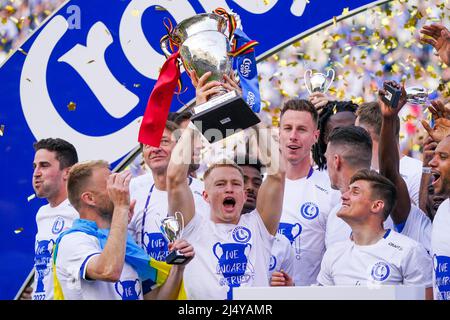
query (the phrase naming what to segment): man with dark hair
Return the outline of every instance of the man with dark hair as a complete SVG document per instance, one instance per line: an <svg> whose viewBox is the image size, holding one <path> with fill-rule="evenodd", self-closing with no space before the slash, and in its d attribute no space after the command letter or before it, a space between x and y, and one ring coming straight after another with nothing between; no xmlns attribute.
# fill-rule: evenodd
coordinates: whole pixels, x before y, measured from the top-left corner
<svg viewBox="0 0 450 320"><path fill-rule="evenodd" d="M320 285L326 286L341 285L369 286L380 285L418 285L425 286L427 299L431 298L431 258L421 244L390 229L385 230L383 224L395 205L397 190L393 183L386 178L376 172L364 169L357 172L350 180L350 188L342 196L342 206L337 215L341 218L350 226L352 231L350 239L333 245L328 248L323 258L317 281Z"/></svg>
<svg viewBox="0 0 450 320"><path fill-rule="evenodd" d="M34 266L35 272L32 299L37 300L44 300L53 299L54 291L51 258L55 241L59 234L64 230L71 227L74 220L79 216L67 199L67 191L66 187L69 169L79 160L74 146L65 140L57 138L49 138L40 140L33 145L35 152L33 164L34 171L32 181L34 190L37 197L46 199L49 203L41 207L36 215L37 231L35 243L35 261Z"/></svg>
<svg viewBox="0 0 450 320"><path fill-rule="evenodd" d="M293 281L291 277L293 274L294 252L288 239L278 232L275 236L274 242L272 247L269 267L270 283L273 286L293 286ZM246 198L241 214L249 213L256 209L256 205L258 192L263 180L261 169L263 167L259 159L250 157L247 153L245 156L239 155L235 157L234 162L242 169L244 178L244 187Z"/></svg>
<svg viewBox="0 0 450 320"><path fill-rule="evenodd" d="M311 148L317 141L319 134L317 127L318 115L316 109L308 100L293 99L286 102L281 112L279 136L281 154L286 164L286 176L282 215L280 223L279 230L290 242L295 252L294 272L293 276L295 285L299 286L308 285L314 283L320 268L320 262L325 251L325 236L326 222L331 209L339 202L339 194L331 189L329 177L326 172L313 169L310 156Z"/></svg>
<svg viewBox="0 0 450 320"><path fill-rule="evenodd" d="M319 133L320 131L318 142L313 147L313 158L319 169L322 170L326 168L326 159L325 154L328 141L328 137L335 128L344 127L354 125L356 118L355 114L358 106L350 101L331 101L326 104L324 108L320 111L318 123Z"/></svg>
<svg viewBox="0 0 450 320"><path fill-rule="evenodd" d="M167 204L167 170L170 159L177 140L176 134L180 134L179 127L173 122L167 121L159 147L155 147L147 145L142 145L142 151L144 160L151 172L132 179L130 183L130 195L132 199L136 200L135 212L129 224L128 229L135 241L153 258L159 261L164 261L169 252L167 240L160 231L161 220L167 216L168 209ZM197 179L190 177L186 177L195 199L199 212L204 213L206 210L206 204L202 198L202 193L204 189L203 182Z"/></svg>
<svg viewBox="0 0 450 320"><path fill-rule="evenodd" d="M168 274L166 279L157 278L160 276L161 264L155 264L143 249L139 247L127 232L127 224L133 213L135 201L130 199L129 190L130 172L111 173L107 162L101 160L79 163L70 170L68 181L68 192L69 200L79 213L80 218L74 221L72 228L61 234L56 241L54 259L58 289L56 298L71 300L129 300L154 299L176 299L180 291L185 266L194 256L193 248L186 241L178 239L169 245L170 249L178 250L188 258L182 265L176 265L166 271Z"/></svg>
<svg viewBox="0 0 450 320"><path fill-rule="evenodd" d="M379 170L379 160L378 153L380 140L380 136L382 124L382 118L379 102L369 102L361 104L356 113L357 117L355 124L361 126L369 132L371 136L373 144L372 161L371 167L375 170ZM400 157L400 173L406 183L410 197L414 205L419 206L419 201L420 183L422 175L422 163L418 160L405 155L401 154L399 144L398 145L400 126L400 120L397 116L395 120L395 135L397 143L397 151Z"/></svg>
<svg viewBox="0 0 450 320"><path fill-rule="evenodd" d="M369 133L361 127L351 127L339 128L333 131L330 136L326 153L328 172L331 182L333 188L340 190L341 194L345 193L349 187L351 177L359 170L370 168L371 159L373 159L372 152L372 142ZM413 205L409 205L405 208L399 207L392 211L384 224L385 229L394 229L398 232L403 234L422 244L428 250L430 250L430 244L431 222L419 208ZM341 204L340 203L331 210L327 222L325 240L327 248L335 243L346 240L350 236L351 230L348 224L337 216L337 212L340 210ZM395 157L391 155L383 155L380 164L383 168L387 166L394 166L387 157ZM400 190L397 194L406 194L406 188L399 185L397 189ZM391 140L387 139L381 143L395 143L392 138ZM405 197L409 202L409 196Z"/></svg>
<svg viewBox="0 0 450 320"><path fill-rule="evenodd" d="M192 116L192 112L188 110L184 110L183 112L177 113L177 115L174 120L174 121L179 127L183 129L187 127L189 123Z"/></svg>

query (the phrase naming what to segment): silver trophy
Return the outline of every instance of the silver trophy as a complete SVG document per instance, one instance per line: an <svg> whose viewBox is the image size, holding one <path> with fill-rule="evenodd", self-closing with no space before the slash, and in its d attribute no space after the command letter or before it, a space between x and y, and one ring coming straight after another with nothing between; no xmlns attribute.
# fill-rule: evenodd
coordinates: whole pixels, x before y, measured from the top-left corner
<svg viewBox="0 0 450 320"><path fill-rule="evenodd" d="M423 87L419 86L413 86L405 89L407 96L407 101L411 104L425 106L429 105L429 91Z"/></svg>
<svg viewBox="0 0 450 320"><path fill-rule="evenodd" d="M208 81L224 81L223 75L229 75L232 71L232 63L229 53L231 49L227 19L220 15L213 13L205 13L193 16L180 22L173 30L166 41L161 42L161 48L166 55L170 55L169 46L169 40L179 47L181 60L185 69L189 73L194 71L199 79L208 71L212 73ZM221 131L223 139L231 134L237 129L244 129L254 125L260 121L245 101L234 91L228 92L224 89L220 93L213 97L207 102L192 109L194 114L191 120L203 134L209 129L217 129ZM205 136L211 143L216 139L217 134L210 137Z"/></svg>
<svg viewBox="0 0 450 320"><path fill-rule="evenodd" d="M177 211L173 216L168 216L161 220L161 224L160 228L162 233L166 238L169 242L173 242L178 239L182 238L182 232L184 228L184 219L182 213ZM181 253L177 250L174 250L167 255L166 259L166 263L171 264L183 264L188 258Z"/></svg>
<svg viewBox="0 0 450 320"><path fill-rule="evenodd" d="M314 92L318 92L325 93L330 87L333 81L335 76L335 72L333 69L329 69L326 75L319 73L314 73L311 69L305 70L304 79L306 88L311 95Z"/></svg>

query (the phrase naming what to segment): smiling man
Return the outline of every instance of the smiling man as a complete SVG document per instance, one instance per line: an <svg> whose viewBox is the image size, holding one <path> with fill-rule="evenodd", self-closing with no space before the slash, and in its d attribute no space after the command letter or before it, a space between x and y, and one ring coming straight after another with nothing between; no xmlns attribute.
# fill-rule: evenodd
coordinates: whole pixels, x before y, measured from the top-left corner
<svg viewBox="0 0 450 320"><path fill-rule="evenodd" d="M432 169L432 174L434 178L433 186L435 195L447 198L439 207L433 222L432 238L431 242L433 258L433 288L435 299L444 300L450 300L450 285L448 282L450 275L450 193L450 134L439 143L435 150L434 156L429 165Z"/></svg>
<svg viewBox="0 0 450 320"><path fill-rule="evenodd" d="M330 246L324 255L317 281L321 285L326 286L343 285L418 285L426 287L426 297L431 299L431 259L423 246L417 242L390 229L384 229L383 223L395 205L397 193L394 184L376 172L365 169L359 171L351 178L349 190L342 195L342 205L337 215L345 221L352 229L352 234L350 239Z"/></svg>
<svg viewBox="0 0 450 320"><path fill-rule="evenodd" d="M310 157L312 147L317 141L319 135L318 124L318 114L313 105L307 100L294 99L286 102L281 113L279 135L281 153L286 165L286 175L285 190L282 215L279 230L290 242L295 252L294 271L293 278L296 286L306 286L314 283L320 268L320 263L325 250L325 234L327 218L331 210L339 201L340 194L331 188L329 177L326 172L313 169Z"/></svg>

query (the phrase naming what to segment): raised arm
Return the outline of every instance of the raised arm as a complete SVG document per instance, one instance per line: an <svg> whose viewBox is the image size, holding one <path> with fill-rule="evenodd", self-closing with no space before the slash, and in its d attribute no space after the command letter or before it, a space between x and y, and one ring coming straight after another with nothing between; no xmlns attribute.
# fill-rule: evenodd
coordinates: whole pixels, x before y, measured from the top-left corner
<svg viewBox="0 0 450 320"><path fill-rule="evenodd" d="M441 61L450 66L450 31L446 27L441 24L433 24L429 25L425 25L419 32L423 34L421 37L421 41L429 44L433 46L436 50L438 56L440 57Z"/></svg>
<svg viewBox="0 0 450 320"><path fill-rule="evenodd" d="M257 200L257 209L268 231L273 235L275 235L278 229L282 211L284 191L285 177L285 167L279 152L279 145L270 133L270 129L258 125L257 129L258 135L258 145L259 157L261 161L266 167L267 177L263 182L259 190Z"/></svg>
<svg viewBox="0 0 450 320"><path fill-rule="evenodd" d="M406 222L411 208L411 202L407 187L405 182L401 176L399 170L400 157L399 156L398 145L395 130L398 114L401 109L406 103L406 93L403 87L392 81L388 82L397 88L402 90L400 100L396 108L392 108L384 103L381 97L387 94L384 89L379 90L379 96L378 101L381 109L382 117L382 124L380 136L379 151L379 161L380 173L390 180L391 182L395 184L397 191L397 202L395 207L391 213L391 217L396 225Z"/></svg>
<svg viewBox="0 0 450 320"><path fill-rule="evenodd" d="M173 215L177 210L183 214L185 225L187 225L192 219L194 217L195 211L194 199L187 180L189 165L191 162L193 150L193 138L194 132L191 128L187 127L184 131L173 150L167 171L168 210L169 215Z"/></svg>
<svg viewBox="0 0 450 320"><path fill-rule="evenodd" d="M125 261L125 253L129 212L133 210L134 202L132 204L130 209L129 184L131 177L131 173L127 170L126 172L114 173L109 176L107 183L107 188L109 196L114 205L114 209L112 217L110 232L104 248L101 254L95 256L89 260L86 270L87 279L117 282L120 278Z"/></svg>

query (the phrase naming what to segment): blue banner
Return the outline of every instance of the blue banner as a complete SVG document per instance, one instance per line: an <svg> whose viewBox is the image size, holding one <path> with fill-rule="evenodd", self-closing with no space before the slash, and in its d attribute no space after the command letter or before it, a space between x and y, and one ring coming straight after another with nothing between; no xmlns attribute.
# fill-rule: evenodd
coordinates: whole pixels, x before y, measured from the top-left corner
<svg viewBox="0 0 450 320"><path fill-rule="evenodd" d="M29 201L29 196L33 194L31 182L33 156L33 142L41 138L58 137L68 140L76 146L81 160L92 159L104 159L114 164L136 146L140 119L143 114L148 98L165 58L159 46L159 40L166 32L162 19L166 17L177 23L197 13L210 12L219 7L239 13L248 37L258 40L257 52L262 56L296 40L300 34L325 22L332 23L332 18L340 15L347 6L350 12L375 1L370 0L328 1L326 5L317 0L268 1L254 0L135 0L127 1L73 0L67 2L36 31L26 41L0 68L0 124L5 129L0 139L0 178L2 182L0 197L0 218L2 222L0 230L0 299L12 299L31 270L33 263L36 211L47 201L35 198ZM173 101L171 110L175 111L194 98L195 90L189 85L188 90ZM182 78L183 83L190 84L188 77L183 73Z"/></svg>

